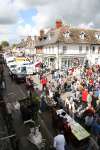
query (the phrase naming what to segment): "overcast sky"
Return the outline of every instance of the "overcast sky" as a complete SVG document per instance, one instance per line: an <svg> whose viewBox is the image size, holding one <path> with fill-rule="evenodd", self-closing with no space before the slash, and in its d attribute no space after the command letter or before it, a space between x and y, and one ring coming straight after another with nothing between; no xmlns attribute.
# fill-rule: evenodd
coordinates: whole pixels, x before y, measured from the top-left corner
<svg viewBox="0 0 100 150"><path fill-rule="evenodd" d="M86 28L100 28L100 0L4 0L0 0L0 40L6 40L13 41L23 37L23 36L30 35L34 36L33 35L37 34L39 30L46 27L46 28L53 27L56 19L62 19L64 23L69 24L73 26L78 26Z"/></svg>

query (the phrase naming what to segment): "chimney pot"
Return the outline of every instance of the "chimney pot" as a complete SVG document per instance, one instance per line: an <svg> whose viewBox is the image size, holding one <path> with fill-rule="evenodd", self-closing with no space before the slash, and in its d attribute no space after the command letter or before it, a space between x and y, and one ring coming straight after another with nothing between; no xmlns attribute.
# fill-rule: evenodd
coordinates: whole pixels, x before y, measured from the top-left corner
<svg viewBox="0 0 100 150"><path fill-rule="evenodd" d="M58 29L62 27L62 21L60 20L56 20L56 28Z"/></svg>
<svg viewBox="0 0 100 150"><path fill-rule="evenodd" d="M44 35L44 30L40 30L40 37L43 37Z"/></svg>

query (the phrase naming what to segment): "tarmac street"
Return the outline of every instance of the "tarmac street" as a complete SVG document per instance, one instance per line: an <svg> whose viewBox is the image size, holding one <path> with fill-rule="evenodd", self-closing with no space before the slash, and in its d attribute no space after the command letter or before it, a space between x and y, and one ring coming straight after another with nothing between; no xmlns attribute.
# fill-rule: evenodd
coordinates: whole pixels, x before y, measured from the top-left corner
<svg viewBox="0 0 100 150"><path fill-rule="evenodd" d="M36 150L36 147L32 144L28 142L27 137L25 130L25 128L22 118L20 110L17 110L17 111L13 109L12 116L12 121L13 127L15 131L17 139L18 139L17 144L17 150ZM18 101L22 99L27 97L27 92L24 84L19 84L19 85L15 83L15 82L11 80L8 74L8 72L7 68L5 68L5 72L4 75L5 73L6 87L6 91L4 93L4 99L6 103L9 102L12 104L16 101Z"/></svg>
<svg viewBox="0 0 100 150"><path fill-rule="evenodd" d="M6 89L4 93L4 97L5 101L7 101L8 103L8 101L12 102L16 100L20 100L27 97L27 92L25 88L25 85L21 84L19 85L14 82L16 81L11 80L10 76L9 78L8 70L9 69L5 68L5 77L6 85Z"/></svg>

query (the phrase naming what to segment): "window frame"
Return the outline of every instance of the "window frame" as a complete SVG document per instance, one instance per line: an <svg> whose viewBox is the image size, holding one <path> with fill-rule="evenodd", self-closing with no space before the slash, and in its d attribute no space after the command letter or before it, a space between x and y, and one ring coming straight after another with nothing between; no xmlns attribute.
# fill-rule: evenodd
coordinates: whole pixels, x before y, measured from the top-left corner
<svg viewBox="0 0 100 150"><path fill-rule="evenodd" d="M80 34L81 41L82 40L86 39L85 38L85 33L82 31Z"/></svg>
<svg viewBox="0 0 100 150"><path fill-rule="evenodd" d="M89 49L89 46L86 45L86 50L88 53Z"/></svg>
<svg viewBox="0 0 100 150"><path fill-rule="evenodd" d="M82 45L79 45L79 52L82 52L83 48Z"/></svg>
<svg viewBox="0 0 100 150"><path fill-rule="evenodd" d="M63 33L63 34L65 38L69 38L70 34L70 32L68 31L64 32Z"/></svg>
<svg viewBox="0 0 100 150"><path fill-rule="evenodd" d="M92 46L92 52L95 53L95 46Z"/></svg>
<svg viewBox="0 0 100 150"><path fill-rule="evenodd" d="M64 54L65 54L68 49L68 46L67 45L63 45L62 49Z"/></svg>

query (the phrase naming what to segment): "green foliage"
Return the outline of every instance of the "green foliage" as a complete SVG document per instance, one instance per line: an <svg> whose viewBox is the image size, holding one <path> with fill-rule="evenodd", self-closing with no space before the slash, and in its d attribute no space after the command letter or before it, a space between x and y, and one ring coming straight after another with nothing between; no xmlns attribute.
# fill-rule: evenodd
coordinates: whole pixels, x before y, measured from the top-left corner
<svg viewBox="0 0 100 150"><path fill-rule="evenodd" d="M2 41L1 46L4 47L4 48L9 46L9 42L7 41Z"/></svg>
<svg viewBox="0 0 100 150"><path fill-rule="evenodd" d="M2 51L2 45L0 45L0 51Z"/></svg>
<svg viewBox="0 0 100 150"><path fill-rule="evenodd" d="M13 44L12 47L15 48L16 46L16 44Z"/></svg>

